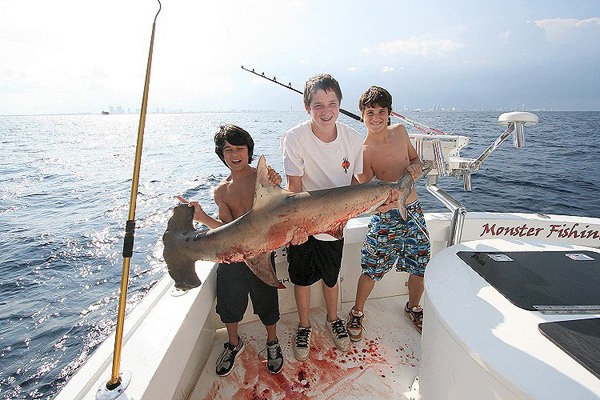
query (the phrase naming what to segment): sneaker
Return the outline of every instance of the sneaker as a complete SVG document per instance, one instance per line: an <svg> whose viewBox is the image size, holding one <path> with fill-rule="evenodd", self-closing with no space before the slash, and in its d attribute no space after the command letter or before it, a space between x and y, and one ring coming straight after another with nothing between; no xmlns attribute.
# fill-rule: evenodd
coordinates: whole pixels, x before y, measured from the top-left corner
<svg viewBox="0 0 600 400"><path fill-rule="evenodd" d="M349 313L348 321L346 325L347 331L351 341L356 342L360 341L362 338L362 334L363 328L362 321L364 317L364 313L361 311L355 311L353 306Z"/></svg>
<svg viewBox="0 0 600 400"><path fill-rule="evenodd" d="M351 349L351 344L347 329L345 324L342 319L339 318L333 321L327 321L326 325L328 330L332 336L335 344L338 349L346 352Z"/></svg>
<svg viewBox="0 0 600 400"><path fill-rule="evenodd" d="M309 326L308 328L298 327L295 338L293 349L295 358L299 361L303 361L309 358L310 351L310 347L311 329Z"/></svg>
<svg viewBox="0 0 600 400"><path fill-rule="evenodd" d="M277 339L274 341L267 343L267 349L266 347L267 355L267 367L268 371L272 374L276 374L280 372L283 366L284 359L283 358L282 351Z"/></svg>
<svg viewBox="0 0 600 400"><path fill-rule="evenodd" d="M423 311L421 307L415 307L409 308L408 305L408 301L405 306L404 311L405 314L414 324L419 333L421 333L422 329Z"/></svg>
<svg viewBox="0 0 600 400"><path fill-rule="evenodd" d="M216 371L217 375L221 376L225 376L229 374L233 368L236 358L243 352L244 348L244 343L242 339L238 335L238 344L239 345L235 346L229 342L224 343L224 349L216 364Z"/></svg>

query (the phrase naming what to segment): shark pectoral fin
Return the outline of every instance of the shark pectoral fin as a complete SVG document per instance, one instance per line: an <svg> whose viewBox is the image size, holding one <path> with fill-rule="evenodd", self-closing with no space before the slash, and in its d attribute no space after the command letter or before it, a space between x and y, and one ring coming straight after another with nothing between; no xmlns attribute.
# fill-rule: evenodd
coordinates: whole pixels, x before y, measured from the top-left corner
<svg viewBox="0 0 600 400"><path fill-rule="evenodd" d="M270 185L268 178L268 170L265 157L261 154L257 166L257 174L254 200L253 205L253 209L262 208L273 199L281 195L283 190L279 185Z"/></svg>
<svg viewBox="0 0 600 400"><path fill-rule="evenodd" d="M272 252L266 252L254 257L246 259L245 262L253 273L261 280L268 285L274 287L278 287L279 283L277 278L276 273L272 259Z"/></svg>

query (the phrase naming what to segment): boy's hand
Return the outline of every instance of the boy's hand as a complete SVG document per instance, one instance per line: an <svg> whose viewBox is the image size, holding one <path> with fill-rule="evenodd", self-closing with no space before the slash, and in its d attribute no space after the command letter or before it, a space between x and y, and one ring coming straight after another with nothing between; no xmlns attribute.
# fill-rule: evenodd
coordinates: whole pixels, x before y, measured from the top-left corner
<svg viewBox="0 0 600 400"><path fill-rule="evenodd" d="M385 202L375 210L384 213L393 209L397 207L398 207L399 193L397 189L392 189Z"/></svg>
<svg viewBox="0 0 600 400"><path fill-rule="evenodd" d="M293 236L289 244L296 245L302 244L308 240L308 235L307 231L303 228L296 228L293 234Z"/></svg>
<svg viewBox="0 0 600 400"><path fill-rule="evenodd" d="M421 163L417 163L419 164L410 164L407 168L407 172L409 172L410 173L412 178L415 179L416 179L419 174L420 174L422 170L422 166Z"/></svg>
<svg viewBox="0 0 600 400"><path fill-rule="evenodd" d="M175 196L180 202L194 208L194 214L193 219L200 222L203 222L204 217L208 216L202 208L200 204L198 202L194 201L191 202L180 196Z"/></svg>
<svg viewBox="0 0 600 400"><path fill-rule="evenodd" d="M268 166L267 165L268 175L268 180L271 185L276 186L280 185L282 182L282 178L272 167Z"/></svg>
<svg viewBox="0 0 600 400"><path fill-rule="evenodd" d="M193 201L188 203L188 206L194 208L194 214L193 219L197 221L202 222L207 215L199 203L200 202Z"/></svg>

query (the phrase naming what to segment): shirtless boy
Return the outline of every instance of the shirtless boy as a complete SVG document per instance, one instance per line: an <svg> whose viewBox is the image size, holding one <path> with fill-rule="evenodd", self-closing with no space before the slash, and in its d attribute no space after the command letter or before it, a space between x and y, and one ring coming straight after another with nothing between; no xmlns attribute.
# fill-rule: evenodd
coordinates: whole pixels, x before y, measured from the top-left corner
<svg viewBox="0 0 600 400"><path fill-rule="evenodd" d="M229 375L237 358L244 349L244 343L238 334L238 325L247 309L249 293L255 312L267 329L267 368L269 372L275 374L280 372L283 366L283 357L276 333L276 322L280 319L277 288L269 286L254 275L244 262L228 264L219 264L217 268L217 303L216 310L226 327L229 340L224 346L224 350L217 361L216 373L221 376ZM249 165L252 160L254 143L248 132L238 126L227 124L220 127L214 138L216 154L231 171L230 175L218 184L214 191L214 199L218 209L218 220L205 213L198 202L189 202L190 207L194 207L194 219L213 229L236 219L252 208L254 198L257 173L255 168ZM283 179L269 166L268 171L269 183L279 185Z"/></svg>
<svg viewBox="0 0 600 400"><path fill-rule="evenodd" d="M361 252L361 263L362 273L358 282L355 304L349 314L347 326L351 341L359 341L362 337L362 325L364 305L374 286L393 266L396 261L396 270L410 273L408 281L409 299L403 311L413 322L417 330L421 333L423 313L419 303L424 290L423 275L430 256L430 244L425 223L415 187L406 200L408 214L407 221L403 220L397 207L390 206L373 215L370 220L366 237ZM422 164L414 148L410 142L406 129L400 124L388 126L388 119L392 110L392 96L383 88L373 86L360 96L359 108L368 132L363 144L363 173L358 176L359 182L363 183L375 178L386 182L397 181L408 171L414 179L422 170Z"/></svg>

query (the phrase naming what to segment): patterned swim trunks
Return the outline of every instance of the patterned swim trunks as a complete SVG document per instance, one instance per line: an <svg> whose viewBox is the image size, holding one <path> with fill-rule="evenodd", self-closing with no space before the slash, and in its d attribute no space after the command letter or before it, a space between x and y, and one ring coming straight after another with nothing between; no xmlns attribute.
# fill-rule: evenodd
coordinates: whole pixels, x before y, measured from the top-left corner
<svg viewBox="0 0 600 400"><path fill-rule="evenodd" d="M368 227L368 231L361 250L361 265L363 273L378 281L396 264L396 271L405 271L418 276L423 276L427 264L430 258L430 243L425 221L420 204L418 200L407 206L407 221L403 220L398 209L393 209L387 212L372 215Z"/></svg>

